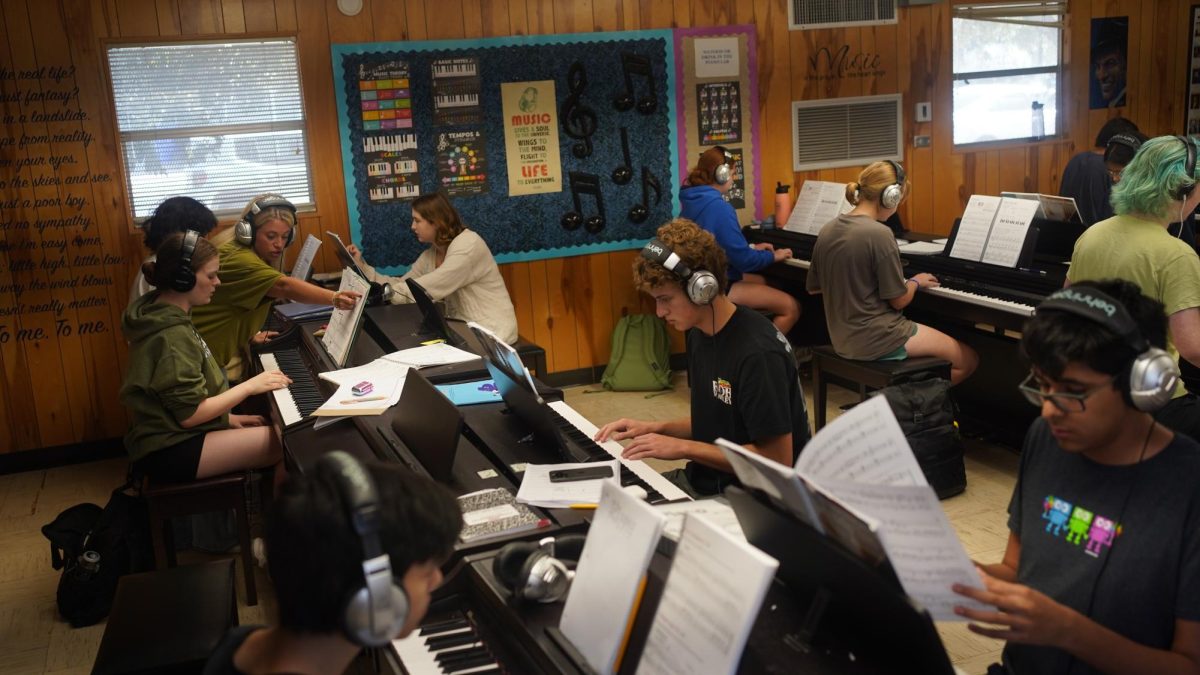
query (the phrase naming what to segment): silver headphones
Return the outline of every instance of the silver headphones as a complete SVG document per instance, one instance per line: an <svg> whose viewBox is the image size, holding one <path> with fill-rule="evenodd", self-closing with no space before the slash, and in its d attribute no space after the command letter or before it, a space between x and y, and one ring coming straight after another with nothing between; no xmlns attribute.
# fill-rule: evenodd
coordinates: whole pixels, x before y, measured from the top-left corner
<svg viewBox="0 0 1200 675"><path fill-rule="evenodd" d="M515 542L505 545L493 560L493 574L510 589L516 599L546 603L554 602L566 596L575 573L572 568L578 561L586 541L584 535L567 535L556 538L547 537L537 542Z"/></svg>
<svg viewBox="0 0 1200 675"><path fill-rule="evenodd" d="M1038 306L1036 311L1051 310L1060 311L1094 321L1116 334L1137 354L1127 371L1118 377L1119 389L1127 402L1138 410L1151 412L1159 409L1170 401L1180 378L1180 371L1176 362L1166 350L1150 345L1122 304L1112 297L1094 288L1073 286L1056 291Z"/></svg>
<svg viewBox="0 0 1200 675"><path fill-rule="evenodd" d="M691 302L697 305L706 305L711 303L721 290L716 277L712 272L705 270L692 271L687 264L664 243L660 239L654 238L647 243L641 250L642 257L648 260L659 264L679 277L683 282L684 289Z"/></svg>
<svg viewBox="0 0 1200 675"><path fill-rule="evenodd" d="M318 460L317 471L330 474L338 488L338 492L348 513L350 522L361 543L363 558L362 566L364 585L354 590L347 603L342 618L343 631L349 639L362 646L385 646L398 635L406 623L409 612L409 600L403 588L394 578L389 554L383 549L379 534L382 521L377 489L369 473L354 457L344 451L336 450L325 454Z"/></svg>
<svg viewBox="0 0 1200 675"><path fill-rule="evenodd" d="M906 178L904 170L900 164L891 160L884 160L892 166L896 175L896 182L885 187L881 193L880 198L880 205L887 209L896 208L900 203L904 195L904 185Z"/></svg>
<svg viewBox="0 0 1200 675"><path fill-rule="evenodd" d="M234 226L234 239L241 244L248 247L253 246L257 227L255 221L259 213L270 208L280 208L290 211L293 217L293 224L288 232L285 247L290 246L295 237L296 227L294 223L297 212L296 208L288 199L276 194L268 194L250 203L249 209L244 218Z"/></svg>
<svg viewBox="0 0 1200 675"><path fill-rule="evenodd" d="M717 166L713 171L713 176L716 183L723 186L729 183L733 177L733 170L734 160L732 155L724 146L714 146L714 149L719 150L723 155L723 163Z"/></svg>

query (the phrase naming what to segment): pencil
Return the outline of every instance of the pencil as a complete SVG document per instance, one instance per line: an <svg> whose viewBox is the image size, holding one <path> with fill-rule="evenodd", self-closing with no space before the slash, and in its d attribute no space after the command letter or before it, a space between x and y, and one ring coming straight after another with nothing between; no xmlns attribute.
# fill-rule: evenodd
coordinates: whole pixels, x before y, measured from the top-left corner
<svg viewBox="0 0 1200 675"><path fill-rule="evenodd" d="M365 398L347 399L339 401L339 405L350 405L365 402L385 400L389 397L385 396L375 396Z"/></svg>
<svg viewBox="0 0 1200 675"><path fill-rule="evenodd" d="M593 510L597 508L598 504L592 503L577 503L569 505L569 508L579 510Z"/></svg>

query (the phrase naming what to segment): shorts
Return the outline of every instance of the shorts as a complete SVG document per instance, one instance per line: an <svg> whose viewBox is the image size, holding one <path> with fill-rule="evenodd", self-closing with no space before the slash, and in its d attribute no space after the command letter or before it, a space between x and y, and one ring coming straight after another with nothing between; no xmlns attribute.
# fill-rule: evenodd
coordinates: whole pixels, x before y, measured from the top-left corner
<svg viewBox="0 0 1200 675"><path fill-rule="evenodd" d="M885 355L874 360L877 361L898 361L908 359L908 353L904 344L901 345L901 346ZM918 326L914 321L912 329L909 337L915 336L918 330Z"/></svg>
<svg viewBox="0 0 1200 675"><path fill-rule="evenodd" d="M176 444L154 451L135 462L135 469L159 482L170 483L190 482L195 480L203 446L207 432L197 434Z"/></svg>

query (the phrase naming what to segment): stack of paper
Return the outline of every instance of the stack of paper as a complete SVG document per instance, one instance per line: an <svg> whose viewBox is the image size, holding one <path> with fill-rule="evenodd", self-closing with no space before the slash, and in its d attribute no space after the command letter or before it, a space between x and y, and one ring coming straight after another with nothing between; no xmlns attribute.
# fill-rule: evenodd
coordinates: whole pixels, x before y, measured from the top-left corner
<svg viewBox="0 0 1200 675"><path fill-rule="evenodd" d="M380 415L399 401L403 387L403 379L375 377L371 382L373 387L370 393L362 396L355 395L352 389L357 382L348 382L340 385L334 394L312 414L316 416L349 416Z"/></svg>
<svg viewBox="0 0 1200 675"><path fill-rule="evenodd" d="M479 356L445 343L437 343L398 351L386 355L382 358L400 364L418 368L454 364L478 359Z"/></svg>
<svg viewBox="0 0 1200 675"><path fill-rule="evenodd" d="M594 505L600 502L603 484L616 481L619 486L620 467L618 459L610 462L572 463L548 465L526 465L521 484L516 498L521 503L548 508L567 508L573 505ZM562 482L552 482L548 474L553 470L565 470L609 465L612 469L612 477L599 479Z"/></svg>

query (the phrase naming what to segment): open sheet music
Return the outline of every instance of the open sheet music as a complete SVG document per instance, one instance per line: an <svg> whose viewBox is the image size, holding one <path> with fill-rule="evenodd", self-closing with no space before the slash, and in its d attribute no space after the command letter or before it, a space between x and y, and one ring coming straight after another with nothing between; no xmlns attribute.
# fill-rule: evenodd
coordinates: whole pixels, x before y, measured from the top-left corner
<svg viewBox="0 0 1200 675"><path fill-rule="evenodd" d="M350 310L334 309L321 342L331 358L339 368L345 365L349 351L357 332L366 303L366 299L369 291L369 285L367 281L348 269L343 272L338 292L356 291L361 297Z"/></svg>
<svg viewBox="0 0 1200 675"><path fill-rule="evenodd" d="M998 197L982 195L972 195L957 228L950 252L950 257L1013 268L1017 266L1033 219L1040 207L1038 201L1009 197Z"/></svg>
<svg viewBox="0 0 1200 675"><path fill-rule="evenodd" d="M845 199L845 184L824 181L807 180L801 186L796 203L783 229L817 236L823 226L839 215L850 211L853 207Z"/></svg>
<svg viewBox="0 0 1200 675"><path fill-rule="evenodd" d="M718 443L744 485L764 490L800 519L841 544L872 565L885 553L908 595L928 610L934 620L964 620L953 613L954 605L979 605L949 590L954 582L982 588L981 580L944 513L934 491L930 488L885 398L879 395L855 407L817 433L801 453L793 470L721 439Z"/></svg>

